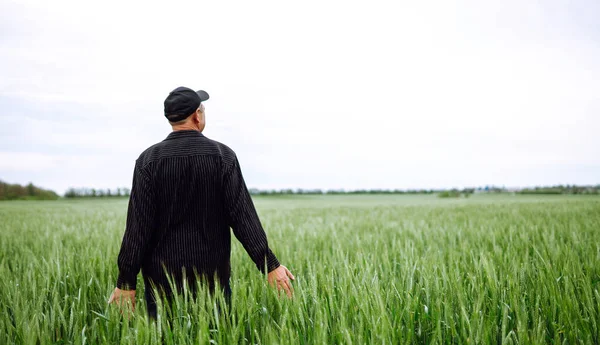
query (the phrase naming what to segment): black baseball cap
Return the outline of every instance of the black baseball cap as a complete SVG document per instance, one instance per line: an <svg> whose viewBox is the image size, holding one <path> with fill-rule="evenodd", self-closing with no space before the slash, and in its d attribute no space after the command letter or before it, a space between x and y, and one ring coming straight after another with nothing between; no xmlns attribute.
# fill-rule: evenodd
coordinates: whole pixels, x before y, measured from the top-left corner
<svg viewBox="0 0 600 345"><path fill-rule="evenodd" d="M186 87L178 87L169 93L164 102L164 114L170 122L177 122L185 119L198 109L200 103L209 99L208 93L202 90L195 91Z"/></svg>

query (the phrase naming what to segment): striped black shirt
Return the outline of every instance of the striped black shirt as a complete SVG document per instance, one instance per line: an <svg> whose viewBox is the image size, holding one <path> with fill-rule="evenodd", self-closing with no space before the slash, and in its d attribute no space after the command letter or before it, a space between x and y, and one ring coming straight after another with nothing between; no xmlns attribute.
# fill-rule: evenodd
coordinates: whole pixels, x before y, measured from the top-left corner
<svg viewBox="0 0 600 345"><path fill-rule="evenodd" d="M118 260L119 274L116 286L123 289L135 289L137 273L141 270L145 280L167 287L167 274L173 276L176 282L181 281L184 274L188 277L198 274L210 278L217 277L221 284L228 284L230 274L231 228L260 271L270 272L279 266L279 262L268 246L267 239L244 181L235 152L222 143L209 139L199 132L192 130L171 132L165 140L146 149L136 161L127 215L126 227Z"/></svg>

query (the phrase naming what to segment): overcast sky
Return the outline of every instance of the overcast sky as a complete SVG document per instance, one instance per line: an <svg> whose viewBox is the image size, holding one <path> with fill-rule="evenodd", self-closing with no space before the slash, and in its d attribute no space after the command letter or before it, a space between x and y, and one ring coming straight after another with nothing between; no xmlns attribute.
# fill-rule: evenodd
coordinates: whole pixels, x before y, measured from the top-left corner
<svg viewBox="0 0 600 345"><path fill-rule="evenodd" d="M14 183L33 183L63 193L69 186L105 188L131 185L134 161L145 148L165 138L171 130L163 115L163 102L169 91L180 85L208 91L206 136L229 145L237 153L249 188L445 188L488 185L600 184L600 1L593 1L344 1L188 1L161 1L159 5L148 1L0 1L0 179Z"/></svg>

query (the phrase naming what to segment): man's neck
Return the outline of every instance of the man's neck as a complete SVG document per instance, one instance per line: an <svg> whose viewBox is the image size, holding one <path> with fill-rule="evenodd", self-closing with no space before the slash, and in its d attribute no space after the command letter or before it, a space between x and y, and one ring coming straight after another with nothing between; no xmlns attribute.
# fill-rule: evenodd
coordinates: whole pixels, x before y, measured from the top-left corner
<svg viewBox="0 0 600 345"><path fill-rule="evenodd" d="M172 130L175 131L192 130L198 131L200 130L196 127L191 125L180 125L178 126L172 126Z"/></svg>

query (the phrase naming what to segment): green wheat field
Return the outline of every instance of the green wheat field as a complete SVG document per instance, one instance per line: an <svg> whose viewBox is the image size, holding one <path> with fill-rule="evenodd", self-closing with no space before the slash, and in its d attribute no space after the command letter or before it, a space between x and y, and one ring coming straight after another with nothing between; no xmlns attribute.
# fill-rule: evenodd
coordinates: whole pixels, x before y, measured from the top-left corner
<svg viewBox="0 0 600 345"><path fill-rule="evenodd" d="M231 308L217 308L223 296L203 294L196 300L181 295L174 308L161 309L157 322L147 320L140 275L136 313L128 319L107 302L117 275L116 261L124 229L127 199L34 202L0 202L0 344L549 344L600 344L600 197L479 195L466 199L443 199L431 196L369 195L342 196L255 197L255 202L274 253L296 275L294 299L279 298L276 291L269 287L236 239L232 251L232 278L233 298Z"/></svg>

